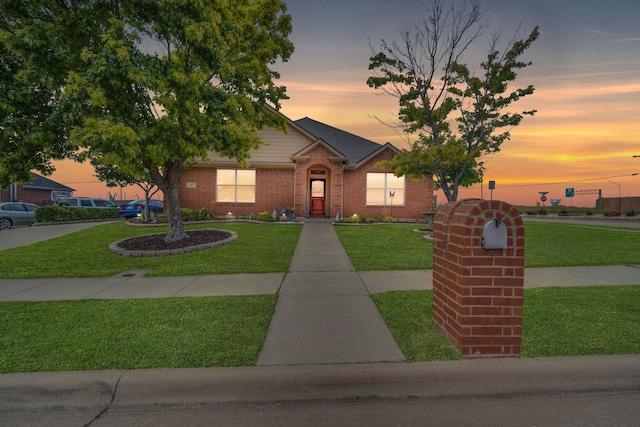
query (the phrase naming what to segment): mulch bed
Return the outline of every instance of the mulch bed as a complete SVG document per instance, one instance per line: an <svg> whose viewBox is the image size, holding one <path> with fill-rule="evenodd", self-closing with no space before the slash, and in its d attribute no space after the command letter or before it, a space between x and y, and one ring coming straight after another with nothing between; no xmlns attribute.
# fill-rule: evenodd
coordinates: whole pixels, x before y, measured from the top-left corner
<svg viewBox="0 0 640 427"><path fill-rule="evenodd" d="M185 232L191 237L182 239L176 242L168 243L164 241L165 234L148 235L130 238L118 243L119 248L128 250L155 251L180 249L188 247L220 241L230 237L231 233L219 230L190 230Z"/></svg>

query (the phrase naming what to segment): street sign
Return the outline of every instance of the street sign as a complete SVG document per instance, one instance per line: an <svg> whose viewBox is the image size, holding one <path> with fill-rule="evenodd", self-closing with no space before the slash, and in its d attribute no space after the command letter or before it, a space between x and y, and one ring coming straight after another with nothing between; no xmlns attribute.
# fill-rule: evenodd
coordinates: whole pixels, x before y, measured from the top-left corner
<svg viewBox="0 0 640 427"><path fill-rule="evenodd" d="M565 197L574 197L575 193L574 188L566 188L565 193Z"/></svg>
<svg viewBox="0 0 640 427"><path fill-rule="evenodd" d="M548 199L547 198L545 195L542 195L540 198L541 201L544 202Z"/></svg>

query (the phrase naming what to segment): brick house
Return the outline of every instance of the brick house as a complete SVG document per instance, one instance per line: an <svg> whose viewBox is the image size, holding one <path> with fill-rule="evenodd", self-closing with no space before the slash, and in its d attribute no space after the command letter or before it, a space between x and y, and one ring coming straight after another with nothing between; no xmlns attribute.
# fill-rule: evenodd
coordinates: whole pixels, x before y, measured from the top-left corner
<svg viewBox="0 0 640 427"><path fill-rule="evenodd" d="M74 189L42 176L34 173L34 179L28 183L20 184L15 184L7 189L0 189L0 202L14 201L18 201L35 204L39 206L44 206L52 203L59 195L72 196Z"/></svg>
<svg viewBox="0 0 640 427"><path fill-rule="evenodd" d="M392 158L399 151L389 143L382 145L308 118L293 121L286 118L287 132L269 128L262 130L259 135L263 143L259 149L250 150L249 168L239 168L237 161L212 154L208 162L198 162L183 174L180 185L180 205L189 208L208 208L216 215L246 215L253 213L278 211L285 206L294 209L297 216L341 217L365 213L369 218L379 215L410 219L422 219L424 212L432 209L433 197L432 178L417 182L404 177L395 177L390 170L376 167L377 162Z"/></svg>

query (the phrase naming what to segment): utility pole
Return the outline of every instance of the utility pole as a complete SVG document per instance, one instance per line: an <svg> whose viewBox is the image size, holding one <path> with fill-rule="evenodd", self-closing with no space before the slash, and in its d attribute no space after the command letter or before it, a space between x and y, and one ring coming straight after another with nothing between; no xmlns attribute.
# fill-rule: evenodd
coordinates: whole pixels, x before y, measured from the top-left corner
<svg viewBox="0 0 640 427"><path fill-rule="evenodd" d="M609 182L614 184L618 186L618 203L619 207L618 211L621 215L621 186L620 184L613 181L609 181Z"/></svg>

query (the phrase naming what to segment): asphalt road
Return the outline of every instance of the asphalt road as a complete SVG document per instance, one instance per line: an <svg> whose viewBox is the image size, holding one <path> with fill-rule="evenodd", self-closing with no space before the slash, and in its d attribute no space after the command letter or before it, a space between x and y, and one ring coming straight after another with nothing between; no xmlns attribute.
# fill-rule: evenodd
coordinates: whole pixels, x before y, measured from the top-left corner
<svg viewBox="0 0 640 427"><path fill-rule="evenodd" d="M17 413L4 413L0 425L95 426L278 426L509 426L637 426L640 415L638 407L640 396L636 393L617 391L603 393L555 394L527 396L522 395L454 398L350 399L315 401L233 403L229 404L200 404L140 405L114 408L89 424L85 424L88 414L66 408L53 409L43 412L21 414Z"/></svg>

